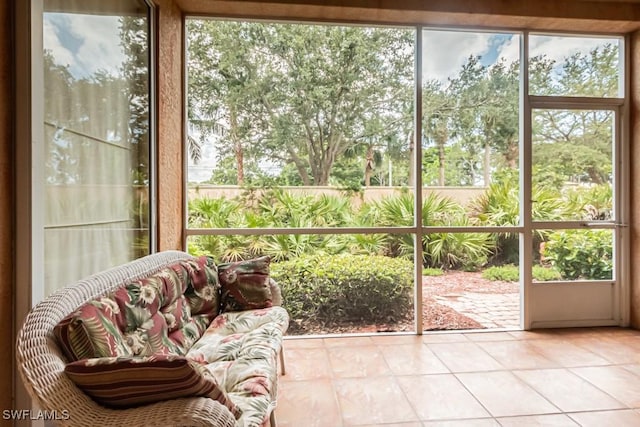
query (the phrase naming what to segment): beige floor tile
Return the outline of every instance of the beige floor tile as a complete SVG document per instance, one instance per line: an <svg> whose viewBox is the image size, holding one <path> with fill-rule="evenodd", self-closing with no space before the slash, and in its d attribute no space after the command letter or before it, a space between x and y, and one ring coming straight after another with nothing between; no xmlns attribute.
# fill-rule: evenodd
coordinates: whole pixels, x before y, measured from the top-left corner
<svg viewBox="0 0 640 427"><path fill-rule="evenodd" d="M636 408L640 408L640 377L625 369L621 366L603 366L597 367L570 368L570 371L578 375L597 387L610 395L617 400L623 403L629 407Z"/></svg>
<svg viewBox="0 0 640 427"><path fill-rule="evenodd" d="M286 375L280 377L282 381L292 381L307 380L332 377L332 372L327 351L323 348L296 348L285 350L285 359Z"/></svg>
<svg viewBox="0 0 640 427"><path fill-rule="evenodd" d="M410 422L408 423L397 423L375 424L370 424L359 426L362 427L422 427L422 423L418 422Z"/></svg>
<svg viewBox="0 0 640 427"><path fill-rule="evenodd" d="M543 355L563 367L595 366L606 365L611 363L602 357L584 348L574 344L565 338L557 338L559 339L541 340L532 340L528 343L535 348Z"/></svg>
<svg viewBox="0 0 640 427"><path fill-rule="evenodd" d="M394 375L418 375L427 374L450 373L447 368L426 345L419 342L406 345L384 346L379 347L382 352L387 363Z"/></svg>
<svg viewBox="0 0 640 427"><path fill-rule="evenodd" d="M391 375L391 371L383 355L378 346L369 345L367 346L341 347L332 347L327 349L334 378L373 377L383 375Z"/></svg>
<svg viewBox="0 0 640 427"><path fill-rule="evenodd" d="M502 427L543 427L541 426L550 427L576 427L580 426L565 414L551 414L549 415L540 415L499 418L497 419Z"/></svg>
<svg viewBox="0 0 640 427"><path fill-rule="evenodd" d="M480 332L468 333L464 334L466 338L473 342L490 341L509 341L518 339L508 332L500 331L502 332Z"/></svg>
<svg viewBox="0 0 640 427"><path fill-rule="evenodd" d="M524 340L549 339L557 337L557 335L552 330L544 329L538 329L540 330L526 331L509 331L508 333L517 339Z"/></svg>
<svg viewBox="0 0 640 427"><path fill-rule="evenodd" d="M332 347L351 347L369 345L373 345L374 343L371 337L366 336L360 337L358 336L354 337L350 337L340 337L324 338L323 341L327 348Z"/></svg>
<svg viewBox="0 0 640 427"><path fill-rule="evenodd" d="M468 342L468 338L462 333L434 333L426 332L422 335L422 339L424 343L438 343L461 342Z"/></svg>
<svg viewBox="0 0 640 427"><path fill-rule="evenodd" d="M276 419L278 427L322 427L333 426L338 427L342 426L341 413L331 380L327 379L318 379L320 380L287 382L279 384L278 401L276 412Z"/></svg>
<svg viewBox="0 0 640 427"><path fill-rule="evenodd" d="M457 419L490 417L490 415L471 394L464 387L453 374L444 374L442 375L430 375L397 377L399 383L420 419L425 420L438 420Z"/></svg>
<svg viewBox="0 0 640 427"><path fill-rule="evenodd" d="M640 377L640 364L630 364L628 365L622 365L620 366L631 372L637 376Z"/></svg>
<svg viewBox="0 0 640 427"><path fill-rule="evenodd" d="M414 422L419 420L395 378L391 377L361 378L354 378L333 380L334 385L342 412L344 424L350 426L357 425Z"/></svg>
<svg viewBox="0 0 640 427"><path fill-rule="evenodd" d="M435 421L427 421L423 422L423 427L499 427L499 423L495 420L491 418L484 418L480 419L451 420Z"/></svg>
<svg viewBox="0 0 640 427"><path fill-rule="evenodd" d="M573 412L593 410L605 410L626 408L626 406L580 377L565 369L547 369L539 370L514 371L515 375L519 377L564 412Z"/></svg>
<svg viewBox="0 0 640 427"><path fill-rule="evenodd" d="M319 338L308 339L298 338L284 338L283 345L286 351L287 349L302 348L324 348L324 343L323 339Z"/></svg>
<svg viewBox="0 0 640 427"><path fill-rule="evenodd" d="M509 416L532 415L561 412L533 389L509 371L494 372L464 373L455 374L465 386L494 417Z"/></svg>
<svg viewBox="0 0 640 427"><path fill-rule="evenodd" d="M526 341L501 341L497 342L481 342L477 344L496 360L505 368L510 369L525 369L548 368L558 367L558 364L548 359L538 352L536 348Z"/></svg>
<svg viewBox="0 0 640 427"><path fill-rule="evenodd" d="M396 334L394 335L386 335L376 336L370 337L374 344L383 346L392 345L406 345L416 343L422 343L422 337L418 335L406 335Z"/></svg>
<svg viewBox="0 0 640 427"><path fill-rule="evenodd" d="M604 411L596 412L584 412L568 414L568 415L583 427L605 427L612 426L619 427L635 427L640 426L640 413L635 410L625 410Z"/></svg>
<svg viewBox="0 0 640 427"><path fill-rule="evenodd" d="M284 343L287 375L280 377L279 400L276 414L279 427L337 427L354 425L373 427L524 427L531 426L574 427L578 425L603 427L640 426L640 332L622 328L582 328L561 330L428 333L422 336L403 335L351 336L342 338L286 339Z"/></svg>
<svg viewBox="0 0 640 427"><path fill-rule="evenodd" d="M491 371L503 369L505 368L475 343L469 342L461 343L443 343L427 344L428 348L433 351L440 360L449 368L451 372L470 372Z"/></svg>
<svg viewBox="0 0 640 427"><path fill-rule="evenodd" d="M625 342L630 339L637 339L633 336L623 337L601 337L593 335L594 336L579 337L571 341L571 342L592 352L614 364L640 363L640 346Z"/></svg>

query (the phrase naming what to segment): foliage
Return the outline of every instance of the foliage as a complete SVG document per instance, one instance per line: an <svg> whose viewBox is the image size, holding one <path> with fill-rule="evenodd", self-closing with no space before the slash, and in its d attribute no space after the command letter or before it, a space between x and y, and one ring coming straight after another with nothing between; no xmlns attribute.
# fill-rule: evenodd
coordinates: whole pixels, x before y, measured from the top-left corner
<svg viewBox="0 0 640 427"><path fill-rule="evenodd" d="M545 281L552 281L561 280L562 276L560 272L558 272L555 268L551 268L539 265L534 265L532 271L533 279L540 282Z"/></svg>
<svg viewBox="0 0 640 427"><path fill-rule="evenodd" d="M493 266L486 269L482 272L482 277L485 279L495 281L506 281L517 282L519 279L519 267L512 264L507 265L499 266Z"/></svg>
<svg viewBox="0 0 640 427"><path fill-rule="evenodd" d="M563 278L572 280L577 279L611 279L613 267L613 252L611 231L605 230L566 230L554 232L549 235L549 240L545 243L543 252L544 260L548 262L561 273Z"/></svg>
<svg viewBox="0 0 640 427"><path fill-rule="evenodd" d="M564 195L567 205L567 209L571 214L572 218L588 220L608 220L612 218L612 205L613 199L612 186L608 183L599 185L584 187L567 188Z"/></svg>
<svg viewBox="0 0 640 427"><path fill-rule="evenodd" d="M485 263L493 247L491 240L485 233L426 233L423 237L422 245L424 266L448 269L466 266L472 269ZM422 209L422 225L427 226L463 226L468 225L468 219L462 207L451 199L435 193L430 193L424 197ZM413 226L414 198L412 194L403 194L399 196L385 198L377 202L373 202L373 215L381 226ZM388 254L412 259L414 252L414 238L410 235L401 234L388 236Z"/></svg>
<svg viewBox="0 0 640 427"><path fill-rule="evenodd" d="M353 157L380 158L382 148L389 159L403 151L392 146L406 146L412 128L413 58L413 30L393 28L366 28L351 26L240 22L192 19L186 23L189 51L189 122L202 141L211 141L216 147L221 159L232 158L236 166L239 186L268 173L259 165L266 158L277 170L289 166L295 169L303 185L327 185L333 168L339 175L353 177ZM360 164L360 176L370 180L373 162L364 167ZM243 174L246 166L256 173L255 177ZM338 184L352 187L354 183L340 182Z"/></svg>
<svg viewBox="0 0 640 427"><path fill-rule="evenodd" d="M423 268L422 273L423 276L429 276L431 277L436 276L440 276L444 274L443 270L438 268L433 268L425 267L427 268Z"/></svg>
<svg viewBox="0 0 640 427"><path fill-rule="evenodd" d="M338 321L358 321L383 322L396 320L407 315L412 307L413 264L407 260L380 256L358 255L332 255L318 254L314 256L303 256L287 261L272 264L271 275L280 285L283 293L283 305L297 324L307 321L330 323Z"/></svg>
<svg viewBox="0 0 640 427"><path fill-rule="evenodd" d="M482 277L488 280L499 281L506 281L515 282L519 281L519 267L512 264L508 264L506 265L489 267L482 272ZM552 268L545 267L538 265L534 265L532 268L532 276L535 281L549 281L558 280L562 277L559 272Z"/></svg>

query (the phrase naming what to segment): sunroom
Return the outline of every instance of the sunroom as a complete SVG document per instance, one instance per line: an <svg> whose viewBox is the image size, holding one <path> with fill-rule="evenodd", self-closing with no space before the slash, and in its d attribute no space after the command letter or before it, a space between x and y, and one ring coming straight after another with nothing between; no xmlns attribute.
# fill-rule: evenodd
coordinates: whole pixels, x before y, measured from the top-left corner
<svg viewBox="0 0 640 427"><path fill-rule="evenodd" d="M544 417L589 425L589 410L634 421L639 404L599 376L635 379L638 347L634 282L635 236L635 68L640 9L633 1L532 2L513 6L501 2L369 3L202 1L191 0L92 2L48 0L15 4L15 88L32 96L15 96L16 253L21 265L15 265L17 326L31 306L60 287L100 270L161 250L179 249L225 262L270 255L273 278L281 284L291 323L286 342L289 372L283 379L279 425L368 425L473 420L490 425L508 425L521 416ZM565 402L544 385L555 374L571 387L614 396L606 405ZM528 408L494 402L519 391L533 402ZM299 400L325 416L311 422L296 404ZM443 394L456 409L424 402ZM18 380L15 407L29 407ZM310 385L326 392L327 399L303 394ZM386 395L396 412L379 409ZM505 396L490 392L503 384Z"/></svg>

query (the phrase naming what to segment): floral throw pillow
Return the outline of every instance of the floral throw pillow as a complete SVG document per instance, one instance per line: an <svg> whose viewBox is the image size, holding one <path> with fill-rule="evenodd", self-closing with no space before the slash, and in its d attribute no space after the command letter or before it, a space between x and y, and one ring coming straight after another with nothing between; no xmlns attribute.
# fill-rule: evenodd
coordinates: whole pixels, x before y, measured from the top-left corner
<svg viewBox="0 0 640 427"><path fill-rule="evenodd" d="M77 386L98 403L111 408L129 408L161 401L184 397L209 396L227 407L237 419L241 414L241 410L231 401L212 375L205 367L184 357L175 355L154 355L146 357L108 357L85 359L70 363L65 366L65 372Z"/></svg>
<svg viewBox="0 0 640 427"><path fill-rule="evenodd" d="M250 309L255 309L271 307L273 305L269 271L271 257L267 256L231 263L222 264L218 265L218 275L222 289L222 298L221 305L223 311L238 311Z"/></svg>

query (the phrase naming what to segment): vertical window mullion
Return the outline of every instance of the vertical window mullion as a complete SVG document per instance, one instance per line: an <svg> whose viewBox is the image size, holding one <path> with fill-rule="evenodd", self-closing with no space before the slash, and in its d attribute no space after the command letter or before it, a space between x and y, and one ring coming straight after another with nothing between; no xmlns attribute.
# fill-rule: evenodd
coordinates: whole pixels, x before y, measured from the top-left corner
<svg viewBox="0 0 640 427"><path fill-rule="evenodd" d="M414 246L415 288L414 307L415 313L414 317L416 334L421 335L423 330L422 266L423 251L422 246L423 231L422 216L422 106L422 83L423 61L422 51L423 39L423 27L416 27L415 55L415 108L414 131L415 157L410 161L414 161L415 179L414 195L415 206L414 210L415 242Z"/></svg>
<svg viewBox="0 0 640 427"><path fill-rule="evenodd" d="M531 323L529 306L530 302L529 296L532 284L533 240L532 217L531 207L532 181L532 117L529 99L529 33L524 31L521 38L520 55L520 104L519 108L520 114L520 154L519 159L520 173L519 177L520 183L519 187L520 225L523 229L520 234L520 297L521 311L520 315L521 327L526 330L531 328Z"/></svg>

